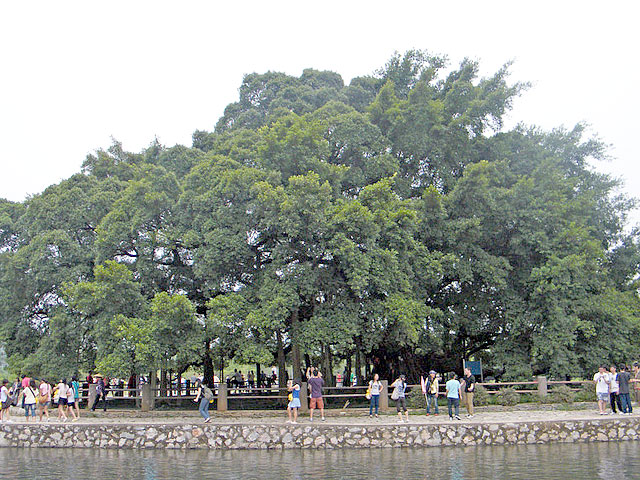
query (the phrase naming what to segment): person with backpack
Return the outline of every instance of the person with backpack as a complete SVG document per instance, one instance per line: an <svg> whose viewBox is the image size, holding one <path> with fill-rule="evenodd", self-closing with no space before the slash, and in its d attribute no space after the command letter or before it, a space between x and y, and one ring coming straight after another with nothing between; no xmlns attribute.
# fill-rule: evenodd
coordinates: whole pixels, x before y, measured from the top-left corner
<svg viewBox="0 0 640 480"><path fill-rule="evenodd" d="M40 381L38 396L38 402L39 420L41 423L44 414L48 423L49 419L49 408L51 401L51 386L44 380Z"/></svg>
<svg viewBox="0 0 640 480"><path fill-rule="evenodd" d="M30 379L29 384L23 390L21 394L24 407L26 422L30 421L29 416L35 422L37 397L35 380Z"/></svg>
<svg viewBox="0 0 640 480"><path fill-rule="evenodd" d="M300 394L301 385L300 387L300 381L296 379L297 380L291 381L287 381L287 388L289 392L290 392L288 396L289 402L287 408L288 418L287 423L297 424L298 411L301 407Z"/></svg>
<svg viewBox="0 0 640 480"><path fill-rule="evenodd" d="M196 404L200 400L199 412L204 419L204 423L210 423L210 416L208 412L209 407L210 403L213 398L213 393L210 388L206 385L199 379L196 381L197 393L195 400Z"/></svg>
<svg viewBox="0 0 640 480"><path fill-rule="evenodd" d="M427 406L427 410L426 415L430 416L432 407L433 407L435 417L439 414L438 400L439 392L439 381L437 375L437 371L431 370L428 375L425 388L426 392Z"/></svg>

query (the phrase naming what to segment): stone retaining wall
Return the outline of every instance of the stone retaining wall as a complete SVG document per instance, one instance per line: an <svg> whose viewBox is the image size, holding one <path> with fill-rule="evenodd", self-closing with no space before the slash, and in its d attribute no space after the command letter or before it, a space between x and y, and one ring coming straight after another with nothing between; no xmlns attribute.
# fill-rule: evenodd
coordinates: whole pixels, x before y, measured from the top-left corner
<svg viewBox="0 0 640 480"><path fill-rule="evenodd" d="M0 427L0 447L68 447L91 448L254 449L311 448L363 448L424 446L530 444L534 443L639 440L640 436L636 419L626 419L479 424L401 425L348 426L324 425L232 425L212 424L208 425L78 424L5 424Z"/></svg>

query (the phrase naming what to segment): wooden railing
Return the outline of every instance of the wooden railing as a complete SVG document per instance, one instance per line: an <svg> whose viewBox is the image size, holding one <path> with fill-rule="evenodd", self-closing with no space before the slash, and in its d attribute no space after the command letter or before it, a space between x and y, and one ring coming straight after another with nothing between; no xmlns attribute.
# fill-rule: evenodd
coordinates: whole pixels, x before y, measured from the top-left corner
<svg viewBox="0 0 640 480"><path fill-rule="evenodd" d="M109 388L107 398L109 403L114 406L118 404L122 405L133 402L144 410L152 409L157 402L166 402L175 403L181 400L194 400L196 396L196 389L191 385L188 389L183 386L157 387L153 388L148 384L143 384L140 389L120 388ZM266 400L279 402L284 405L287 401L288 393L285 388L281 388L276 384L270 387L250 387L245 385L229 387L225 384L215 385L213 389L215 408L220 411L228 410L229 401L262 401ZM592 381L549 381L544 377L537 377L535 381L523 382L491 382L477 383L485 388L490 395L494 395L506 388L512 388L519 394L535 394L541 397L545 396L557 386L566 385L576 392L585 384L592 384ZM334 405L342 405L342 400L350 402L359 399L363 399L368 385L344 387L323 387L323 399L333 400ZM380 381L383 385L380 398L380 407L383 411L388 408L391 392L387 381ZM80 398L85 401L90 407L95 399L95 384L82 388ZM303 382L300 392L301 410L305 411L308 407L307 396L308 398L307 383ZM439 386L439 395L445 395L445 382L441 382ZM409 384L408 389L421 389L420 384Z"/></svg>

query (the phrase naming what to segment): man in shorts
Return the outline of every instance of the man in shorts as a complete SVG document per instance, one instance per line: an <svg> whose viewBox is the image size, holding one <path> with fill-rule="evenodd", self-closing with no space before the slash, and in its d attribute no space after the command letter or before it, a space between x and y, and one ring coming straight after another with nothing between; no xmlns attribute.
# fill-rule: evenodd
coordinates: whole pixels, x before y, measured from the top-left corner
<svg viewBox="0 0 640 480"><path fill-rule="evenodd" d="M320 372L315 367L310 367L307 371L308 383L310 391L310 421L313 422L313 415L315 408L321 409L320 410L322 421L325 421L324 410L324 405L322 395L322 389L324 385L324 381Z"/></svg>
<svg viewBox="0 0 640 480"><path fill-rule="evenodd" d="M601 415L606 415L606 405L609 398L609 391L610 377L606 370L606 367L600 366L599 370L594 376L593 380L596 386L596 393L598 401L599 413Z"/></svg>

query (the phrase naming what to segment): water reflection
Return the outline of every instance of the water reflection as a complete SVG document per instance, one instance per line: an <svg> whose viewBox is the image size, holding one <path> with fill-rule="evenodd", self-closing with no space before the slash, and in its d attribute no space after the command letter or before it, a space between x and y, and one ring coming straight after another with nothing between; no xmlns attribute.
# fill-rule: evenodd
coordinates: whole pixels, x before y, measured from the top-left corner
<svg viewBox="0 0 640 480"><path fill-rule="evenodd" d="M235 451L107 450L65 449L0 449L3 478L74 479L143 479L147 480L184 479L242 479L246 480L295 479L432 479L465 480L481 479L572 480L597 478L618 480L640 478L640 442L490 447L341 450Z"/></svg>

